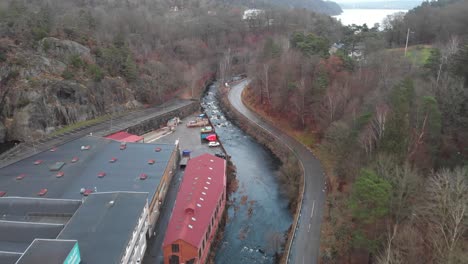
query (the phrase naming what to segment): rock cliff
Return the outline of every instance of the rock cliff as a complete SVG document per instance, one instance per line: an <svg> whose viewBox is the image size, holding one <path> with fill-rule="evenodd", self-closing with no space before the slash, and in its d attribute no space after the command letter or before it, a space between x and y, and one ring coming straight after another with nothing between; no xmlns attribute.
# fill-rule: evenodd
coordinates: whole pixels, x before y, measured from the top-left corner
<svg viewBox="0 0 468 264"><path fill-rule="evenodd" d="M0 144L6 140L27 140L33 138L39 138L63 126L94 118L112 111L116 112L130 108L135 108L142 105L135 99L134 93L128 86L127 82L122 77L104 77L98 81L88 77L85 70L73 68L73 60L93 64L95 60L88 47L73 41L48 37L39 41L36 50L24 50L14 45L8 45L8 55L6 60L0 63L0 81L2 85L0 92ZM73 78L65 78L64 73L73 71Z"/></svg>

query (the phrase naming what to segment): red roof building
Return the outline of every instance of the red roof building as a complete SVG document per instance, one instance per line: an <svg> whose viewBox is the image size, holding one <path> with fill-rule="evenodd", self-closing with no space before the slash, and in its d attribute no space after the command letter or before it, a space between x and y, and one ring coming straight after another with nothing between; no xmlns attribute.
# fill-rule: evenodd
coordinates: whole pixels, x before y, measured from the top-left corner
<svg viewBox="0 0 468 264"><path fill-rule="evenodd" d="M209 250L220 220L224 210L226 199L226 160L208 154L203 155L190 159L185 170L184 176L179 189L176 200L163 244L164 258L164 264L188 264L205 263Z"/></svg>
<svg viewBox="0 0 468 264"><path fill-rule="evenodd" d="M140 136L131 134L126 132L121 131L107 136L106 137L106 138L115 140L121 142L129 142L133 143L138 142L143 142L144 140L144 138Z"/></svg>

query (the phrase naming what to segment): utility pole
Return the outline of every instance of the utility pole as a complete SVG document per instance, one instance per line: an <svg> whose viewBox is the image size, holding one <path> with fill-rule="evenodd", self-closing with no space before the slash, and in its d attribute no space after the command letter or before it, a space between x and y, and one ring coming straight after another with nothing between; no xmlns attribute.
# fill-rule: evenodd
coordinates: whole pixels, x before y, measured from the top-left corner
<svg viewBox="0 0 468 264"><path fill-rule="evenodd" d="M408 28L407 32L406 41L405 50L404 54L406 58L408 45L410 30L410 28Z"/></svg>

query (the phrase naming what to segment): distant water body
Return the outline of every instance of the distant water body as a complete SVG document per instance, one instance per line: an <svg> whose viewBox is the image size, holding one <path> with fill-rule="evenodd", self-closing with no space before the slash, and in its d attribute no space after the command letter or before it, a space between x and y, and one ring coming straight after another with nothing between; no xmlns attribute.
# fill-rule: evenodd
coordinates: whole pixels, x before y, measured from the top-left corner
<svg viewBox="0 0 468 264"><path fill-rule="evenodd" d="M407 10L387 9L343 9L343 13L334 17L342 22L343 25L349 25L353 24L360 25L366 23L369 28L374 26L375 23L379 23L382 24L382 21L389 15L400 12L407 12Z"/></svg>

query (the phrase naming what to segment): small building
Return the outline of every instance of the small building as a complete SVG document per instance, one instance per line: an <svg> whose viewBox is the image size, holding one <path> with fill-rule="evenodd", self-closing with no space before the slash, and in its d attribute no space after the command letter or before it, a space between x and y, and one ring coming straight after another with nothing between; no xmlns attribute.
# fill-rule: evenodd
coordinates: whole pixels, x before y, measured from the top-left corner
<svg viewBox="0 0 468 264"><path fill-rule="evenodd" d="M74 240L43 239L35 239L28 248L26 252L23 254L21 256L15 264L36 264L40 263L57 264L80 264L81 260L81 256L79 248L78 241Z"/></svg>
<svg viewBox="0 0 468 264"><path fill-rule="evenodd" d="M146 248L146 235L149 225L149 221L148 194L135 192L114 192L112 193L99 193L91 194L73 216L57 238L63 240L77 240L79 244L81 255L81 259L83 263L139 263L143 258Z"/></svg>
<svg viewBox="0 0 468 264"><path fill-rule="evenodd" d="M106 136L106 138L114 140L121 142L132 142L130 143L144 142L144 138L141 136L136 135L132 134L122 131Z"/></svg>
<svg viewBox="0 0 468 264"><path fill-rule="evenodd" d="M163 244L164 264L188 264L205 263L211 246L212 241L215 235L225 207L226 197L226 161L222 159L209 154L204 154L189 160L177 195L176 200L168 226Z"/></svg>
<svg viewBox="0 0 468 264"><path fill-rule="evenodd" d="M71 264L88 263L139 263L143 258L146 248L146 237L149 227L149 216L148 193L136 192L108 192L104 193L94 193L81 200L38 198L12 197L0 197L0 264L60 264L67 263Z"/></svg>

